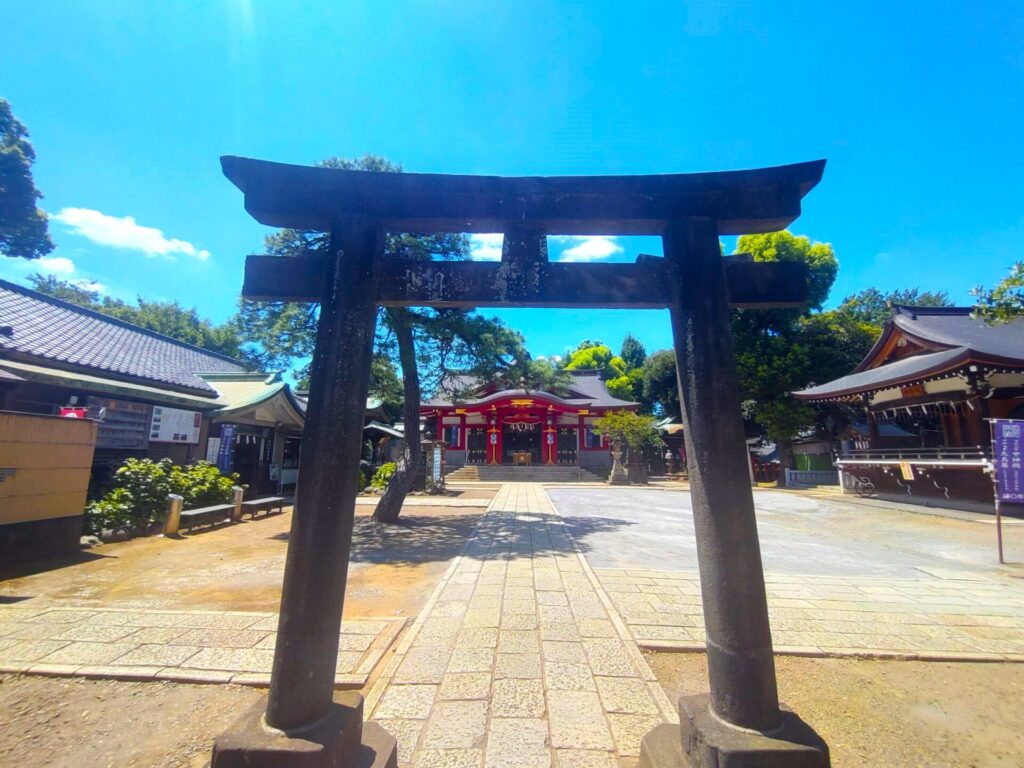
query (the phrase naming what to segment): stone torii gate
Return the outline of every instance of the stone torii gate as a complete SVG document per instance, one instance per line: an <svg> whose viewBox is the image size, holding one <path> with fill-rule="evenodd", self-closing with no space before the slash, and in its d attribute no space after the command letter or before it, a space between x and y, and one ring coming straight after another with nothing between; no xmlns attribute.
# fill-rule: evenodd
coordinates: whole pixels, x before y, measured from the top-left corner
<svg viewBox="0 0 1024 768"><path fill-rule="evenodd" d="M722 258L718 236L779 231L799 217L802 198L821 180L825 161L735 172L642 176L516 178L352 171L289 165L229 156L221 158L224 173L245 195L245 208L260 224L331 233L330 255L289 258L249 256L243 293L247 299L321 302L296 502L289 541L277 642L267 707L250 713L214 745L213 768L241 766L395 766L395 740L375 723L363 723L361 695L334 692L333 685L353 526L364 403L367 395L376 306L666 308L670 310L691 482L711 693L679 700L681 726L661 725L643 738L642 766L828 766L828 748L797 716L779 707L763 574L742 424L728 309L798 306L807 291L802 265ZM401 262L382 256L383 234L387 231L504 233L501 262ZM661 235L665 256L624 264L549 263L547 235Z"/></svg>

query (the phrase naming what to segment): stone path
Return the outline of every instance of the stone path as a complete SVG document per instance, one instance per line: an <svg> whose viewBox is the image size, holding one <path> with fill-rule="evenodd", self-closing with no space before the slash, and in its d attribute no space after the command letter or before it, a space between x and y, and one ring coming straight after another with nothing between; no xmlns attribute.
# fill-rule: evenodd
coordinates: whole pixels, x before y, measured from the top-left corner
<svg viewBox="0 0 1024 768"><path fill-rule="evenodd" d="M0 606L0 672L131 680L164 680L206 683L232 683L259 686L269 685L278 617L274 612L158 611L71 606L31 600ZM336 687L361 688L401 630L406 621L390 619L362 619L343 622L335 681Z"/></svg>
<svg viewBox="0 0 1024 768"><path fill-rule="evenodd" d="M641 736L659 722L676 720L672 707L553 508L539 484L504 484L459 558L454 561L366 699L367 712L398 738L401 764L418 768L453 766L584 768L590 766L618 767L618 758L636 758Z"/></svg>
<svg viewBox="0 0 1024 768"><path fill-rule="evenodd" d="M766 583L775 652L802 655L887 657L938 660L1024 661L1024 585L1011 578L1001 579L958 570L921 569L920 579L768 575ZM597 569L597 575L640 647L657 650L705 650L699 579L697 572Z"/></svg>

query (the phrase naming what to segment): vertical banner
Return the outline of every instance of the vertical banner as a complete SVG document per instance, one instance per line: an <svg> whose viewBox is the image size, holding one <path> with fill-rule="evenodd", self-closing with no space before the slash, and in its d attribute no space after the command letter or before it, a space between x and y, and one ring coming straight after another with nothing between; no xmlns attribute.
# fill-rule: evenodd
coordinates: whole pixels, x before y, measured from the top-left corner
<svg viewBox="0 0 1024 768"><path fill-rule="evenodd" d="M992 421L993 462L995 471L996 492L999 500L1014 503L1024 503L1024 437L1024 421L996 419Z"/></svg>
<svg viewBox="0 0 1024 768"><path fill-rule="evenodd" d="M235 434L236 426L233 424L223 424L221 428L220 442L217 457L217 464L218 468L222 473L226 474L232 471L235 440Z"/></svg>

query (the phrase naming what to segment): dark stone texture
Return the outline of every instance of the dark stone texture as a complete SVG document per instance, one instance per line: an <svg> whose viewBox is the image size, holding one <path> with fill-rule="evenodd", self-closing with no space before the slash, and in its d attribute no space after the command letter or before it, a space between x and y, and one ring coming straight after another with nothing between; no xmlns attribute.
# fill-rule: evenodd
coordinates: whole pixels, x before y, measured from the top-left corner
<svg viewBox="0 0 1024 768"><path fill-rule="evenodd" d="M640 768L830 768L830 759L827 745L811 728L794 713L783 708L780 728L768 735L730 727L711 714L709 707L710 697L705 694L681 697L679 701L680 726L661 725L646 734L641 741Z"/></svg>
<svg viewBox="0 0 1024 768"><path fill-rule="evenodd" d="M526 257L517 264L470 262L384 262L377 301L386 306L476 307L481 306L636 308L668 308L673 298L664 258L648 258L635 263L581 264L546 261L546 250L537 245L530 251L529 242L520 238L512 249ZM322 257L279 257L253 254L246 259L243 295L248 299L268 301L317 301L322 293L327 265ZM736 308L799 306L806 294L805 268L798 262L760 263L727 260L725 266L729 306Z"/></svg>
<svg viewBox="0 0 1024 768"><path fill-rule="evenodd" d="M707 645L710 685L715 712L727 722L749 729L769 731L779 723L778 701L764 581L739 396L723 265L715 222L691 219L670 225L663 238L665 256L674 297L671 316L691 491Z"/></svg>
<svg viewBox="0 0 1024 768"><path fill-rule="evenodd" d="M0 564L12 565L29 561L70 555L78 552L80 548L80 538L83 532L83 514L66 517L51 518L0 525Z"/></svg>
<svg viewBox="0 0 1024 768"><path fill-rule="evenodd" d="M376 310L374 298L382 243L380 230L364 220L353 220L333 231L331 251L335 256L322 299L297 488L284 577L279 625L267 711L267 723L285 731L318 721L331 707L340 628L353 526L363 428Z"/></svg>
<svg viewBox="0 0 1024 768"><path fill-rule="evenodd" d="M359 214L376 219L386 230L409 232L502 232L509 221L531 226L548 235L659 235L669 221L687 217L707 217L715 220L722 235L779 231L799 216L801 199L820 181L826 161L822 160L768 168L722 172L633 176L541 177L502 177L356 171L284 164L226 155L220 159L224 174L244 193L246 210L263 225L329 232L333 224Z"/></svg>
<svg viewBox="0 0 1024 768"><path fill-rule="evenodd" d="M363 696L354 692L340 692L326 715L312 726L287 733L268 728L263 721L264 703L258 702L247 711L226 734L219 737L214 744L211 768L397 768L397 741L378 724L372 723L363 724Z"/></svg>

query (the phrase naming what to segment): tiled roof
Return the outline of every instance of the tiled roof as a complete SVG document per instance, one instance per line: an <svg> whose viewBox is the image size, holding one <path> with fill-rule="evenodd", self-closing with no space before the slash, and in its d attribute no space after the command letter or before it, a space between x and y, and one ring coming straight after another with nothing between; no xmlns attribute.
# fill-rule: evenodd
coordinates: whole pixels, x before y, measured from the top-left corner
<svg viewBox="0 0 1024 768"><path fill-rule="evenodd" d="M216 397L216 390L196 373L240 372L245 369L239 361L184 343L120 320L39 293L30 289L0 280L0 328L9 327L9 331L0 332L0 356L8 356L39 363L46 361L88 372L101 372L143 382L155 382L175 388Z"/></svg>
<svg viewBox="0 0 1024 768"><path fill-rule="evenodd" d="M468 405L481 404L503 397L515 397L535 395L542 395L555 401L582 407L626 407L638 404L615 398L608 391L605 383L596 370L570 370L571 381L567 386L569 397L563 397L538 390L530 390L518 388L501 390L475 399L469 398L459 401L459 405ZM423 403L423 407L450 406L455 404L451 393L461 391L471 395L476 380L467 375L457 374L450 378L456 384L447 386Z"/></svg>

